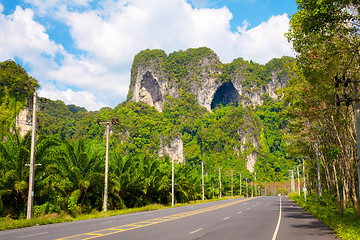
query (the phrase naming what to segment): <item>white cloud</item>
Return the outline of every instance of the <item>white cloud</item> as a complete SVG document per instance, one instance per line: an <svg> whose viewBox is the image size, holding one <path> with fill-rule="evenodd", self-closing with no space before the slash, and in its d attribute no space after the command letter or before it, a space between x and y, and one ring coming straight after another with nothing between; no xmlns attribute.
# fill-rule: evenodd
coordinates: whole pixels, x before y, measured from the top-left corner
<svg viewBox="0 0 360 240"><path fill-rule="evenodd" d="M288 30L289 26L289 19L286 13L282 15L273 16L266 22L261 23L260 25L253 28L247 31L241 35L241 40L243 43L243 45L240 56L242 56L246 59L250 60L250 59L263 64L276 57L281 57L285 55L290 56L295 56L290 44L287 41L284 35Z"/></svg>
<svg viewBox="0 0 360 240"><path fill-rule="evenodd" d="M18 6L13 13L13 14L5 16L4 14L0 14L0 46L2 46L0 53L0 61L17 58L21 60L23 64L29 67L31 71L28 73L38 79L41 84L46 79L45 76L48 70L56 66L54 60L57 55L62 55L64 51L63 47L51 40L46 32L46 28L34 20L34 12L29 9L23 9Z"/></svg>
<svg viewBox="0 0 360 240"><path fill-rule="evenodd" d="M47 98L54 100L61 100L67 104L76 104L74 105L85 107L87 110L92 111L98 110L101 108L106 106L106 104L100 101L98 101L96 97L92 94L88 92L84 91L74 91L71 89L66 89L65 91L61 91L54 87L54 86L49 85L39 90L39 96Z"/></svg>
<svg viewBox="0 0 360 240"><path fill-rule="evenodd" d="M30 74L39 80L42 87L41 91L45 96L63 100L67 103L74 103L92 110L107 105L114 107L126 98L130 80L130 69L134 57L140 50L157 48L163 49L168 53L189 48L206 46L214 50L223 62L229 62L236 58L240 57L264 64L272 58L287 55L293 55L290 44L286 40L284 35L289 25L289 19L286 14L272 17L267 21L251 29L245 20L236 33L230 30L230 21L233 17L227 6L219 9L209 8L194 8L184 0L104 0L97 3L97 7L92 9L88 7L90 0L51 0L47 1L37 0L26 0L27 3L33 4L36 14L44 18L54 18L67 24L75 46L84 54L80 55L67 51L62 46L51 40L44 26L34 20L34 10L17 7L13 14L6 16L0 12L0 46L6 46L0 53L0 61L16 57L20 59L31 68ZM56 58L59 54L62 58L60 65ZM56 84L49 89L49 83ZM199 5L208 1L200 1Z"/></svg>

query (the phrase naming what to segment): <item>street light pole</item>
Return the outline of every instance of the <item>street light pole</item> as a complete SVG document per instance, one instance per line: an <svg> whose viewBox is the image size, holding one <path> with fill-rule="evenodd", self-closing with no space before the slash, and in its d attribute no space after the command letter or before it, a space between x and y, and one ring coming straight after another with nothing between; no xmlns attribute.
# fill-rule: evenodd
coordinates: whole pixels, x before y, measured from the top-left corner
<svg viewBox="0 0 360 240"><path fill-rule="evenodd" d="M233 197L233 169L231 169L231 193Z"/></svg>
<svg viewBox="0 0 360 240"><path fill-rule="evenodd" d="M37 100L37 96L36 92L34 92L33 97L33 108L32 131L31 148L30 159L30 163L29 168L30 166L29 179L28 202L27 207L27 219L32 219L33 211L34 191L34 186L35 166L35 157L36 137L36 126L37 118L36 114Z"/></svg>
<svg viewBox="0 0 360 240"><path fill-rule="evenodd" d="M105 130L106 138L106 152L105 167L105 171L104 190L103 210L105 213L107 210L108 189L108 174L109 156L109 144L110 126L113 125L118 125L119 123L117 119L116 120L112 119L111 121L101 122L100 121L100 120L97 121L99 125L105 125L106 127L106 132Z"/></svg>
<svg viewBox="0 0 360 240"><path fill-rule="evenodd" d="M172 206L174 206L174 196L175 198L174 193L174 183L175 185L174 180L174 157L172 160Z"/></svg>
<svg viewBox="0 0 360 240"><path fill-rule="evenodd" d="M204 193L205 195L204 186L204 162L203 159L201 163L202 169L202 201L204 201Z"/></svg>
<svg viewBox="0 0 360 240"><path fill-rule="evenodd" d="M110 128L110 124L106 124L106 152L105 169L105 176L104 193L103 210L105 212L107 211L107 207L108 189L108 173L109 155L109 142Z"/></svg>
<svg viewBox="0 0 360 240"><path fill-rule="evenodd" d="M242 193L242 180L241 182L242 178L242 174L240 172L240 197Z"/></svg>
<svg viewBox="0 0 360 240"><path fill-rule="evenodd" d="M253 197L253 182L251 182L251 197Z"/></svg>
<svg viewBox="0 0 360 240"><path fill-rule="evenodd" d="M299 165L297 165L297 171L298 183L298 187L299 197L301 195L301 191L300 180L299 169Z"/></svg>
<svg viewBox="0 0 360 240"><path fill-rule="evenodd" d="M304 164L305 159L303 157L303 179L304 185L303 183L304 187L303 189L304 193L304 198L306 202L306 193L307 191L306 186L305 171L305 162Z"/></svg>
<svg viewBox="0 0 360 240"><path fill-rule="evenodd" d="M219 167L219 191L220 199L222 197L221 190L221 167Z"/></svg>
<svg viewBox="0 0 360 240"><path fill-rule="evenodd" d="M248 178L246 178L246 196L248 199Z"/></svg>

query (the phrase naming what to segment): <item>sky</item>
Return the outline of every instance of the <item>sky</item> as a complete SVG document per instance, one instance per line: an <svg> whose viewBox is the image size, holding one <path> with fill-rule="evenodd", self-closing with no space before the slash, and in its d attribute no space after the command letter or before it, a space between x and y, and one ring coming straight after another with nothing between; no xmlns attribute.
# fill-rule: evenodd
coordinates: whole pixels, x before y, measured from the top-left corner
<svg viewBox="0 0 360 240"><path fill-rule="evenodd" d="M288 31L290 18L297 10L296 0L45 0L0 0L0 61L11 59L17 62L33 77L40 83L39 96L63 101L67 104L74 104L93 111L106 107L113 107L126 100L130 81L130 72L134 56L142 50L149 49L163 49L167 54L188 48L209 47L217 54L223 63L228 63L239 57L263 64L274 58L295 55L284 34Z"/></svg>

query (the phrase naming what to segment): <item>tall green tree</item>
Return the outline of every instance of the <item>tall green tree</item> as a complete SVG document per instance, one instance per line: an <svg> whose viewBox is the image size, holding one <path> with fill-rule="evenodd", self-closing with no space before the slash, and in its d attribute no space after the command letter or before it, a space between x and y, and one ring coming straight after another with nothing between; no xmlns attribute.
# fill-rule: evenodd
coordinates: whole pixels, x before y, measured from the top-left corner
<svg viewBox="0 0 360 240"><path fill-rule="evenodd" d="M310 142L310 144L298 144L303 147L303 152L314 158L315 148L315 143L319 145L322 168L322 176L327 182L322 182L327 189L330 198L336 192L338 204L347 207L352 205L359 209L356 188L357 177L356 172L356 154L351 141L354 141L355 132L354 125L354 110L350 105L335 107L335 93L340 93L344 99L353 94L352 88L340 86L337 90L334 83L334 76L343 79L359 79L360 73L358 63L360 59L359 48L359 9L360 5L358 1L344 0L339 1L321 0L297 0L299 12L292 17L288 37L297 53L297 77L292 80L284 93L285 99L290 103L289 114L294 119L292 128L300 137L303 142ZM304 126L303 121L307 122L325 129L326 132Z"/></svg>
<svg viewBox="0 0 360 240"><path fill-rule="evenodd" d="M2 167L0 171L0 216L8 214L11 216L18 216L21 214L25 213L26 207L28 187L29 169L26 165L30 162L31 131L22 138L20 136L16 131L14 134L10 133L6 134L6 142L0 142L0 163ZM50 153L53 147L57 146L57 140L51 137L39 136L37 140L37 144L35 154L36 163L47 165L45 163L49 161ZM42 167L36 172L35 181L35 189L40 191L35 191L35 199L36 203L43 200L37 198L43 195L43 192L47 190L42 187L38 187L45 184L46 179L43 178Z"/></svg>
<svg viewBox="0 0 360 240"><path fill-rule="evenodd" d="M99 145L92 144L82 139L80 139L74 143L65 140L62 146L62 152L59 156L59 169L66 185L65 189L69 192L69 209L74 215L82 211L89 211L93 208L101 209L103 192L103 184L98 184L104 182L104 161L103 157L105 155L102 149Z"/></svg>

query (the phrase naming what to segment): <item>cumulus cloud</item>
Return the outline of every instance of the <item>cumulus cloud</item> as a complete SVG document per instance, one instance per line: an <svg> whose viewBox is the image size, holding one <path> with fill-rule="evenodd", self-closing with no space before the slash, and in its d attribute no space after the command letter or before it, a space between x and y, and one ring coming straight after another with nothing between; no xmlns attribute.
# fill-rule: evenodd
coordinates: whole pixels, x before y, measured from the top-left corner
<svg viewBox="0 0 360 240"><path fill-rule="evenodd" d="M45 66L50 63L49 59L55 58L56 54L63 52L63 47L50 40L48 35L44 26L33 20L34 12L30 9L22 9L21 7L17 6L13 14L6 16L4 14L0 14L0 46L3 46L0 52L0 59L6 59L16 57L21 58L24 63L30 65L35 68L44 70Z"/></svg>
<svg viewBox="0 0 360 240"><path fill-rule="evenodd" d="M289 19L286 13L282 15L273 16L266 22L261 23L260 25L248 30L242 34L240 38L243 43L243 46L240 52L241 56L246 59L251 60L250 59L263 64L276 57L281 57L285 55L289 56L293 56L294 54L290 44L287 41L284 35L288 30L289 26Z"/></svg>
<svg viewBox="0 0 360 240"><path fill-rule="evenodd" d="M134 57L140 50L157 48L163 49L168 53L189 48L206 46L214 50L223 62L230 62L234 59L240 57L260 63L265 63L275 57L280 57L284 55L293 55L291 47L284 37L289 25L289 19L286 14L272 17L258 26L249 29L249 25L245 20L235 33L231 31L230 22L233 16L228 7L216 8L195 8L185 0L128 0L124 1L104 0L90 6L90 0L51 0L47 1L35 0L25 0L32 5L32 9L23 9L18 6L12 15L2 15L0 6L0 46L8 46L0 52L0 61L10 58L20 58L31 70L31 74L40 81L43 95L56 99L61 99L68 103L74 103L92 110L106 105L112 107L125 100L130 82L130 69ZM78 53L73 52L54 42L46 32L45 26L37 22L34 14L40 15L42 19L52 19L66 24ZM206 0L192 0L193 4L199 6L206 4Z"/></svg>
<svg viewBox="0 0 360 240"><path fill-rule="evenodd" d="M54 100L61 100L67 104L73 104L84 107L88 110L91 111L99 110L100 109L107 106L106 104L100 101L92 94L88 92L84 91L74 91L71 89L67 89L63 91L61 91L54 86L48 85L38 91L39 96L47 98Z"/></svg>

